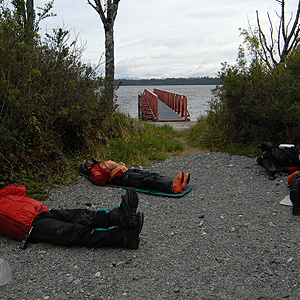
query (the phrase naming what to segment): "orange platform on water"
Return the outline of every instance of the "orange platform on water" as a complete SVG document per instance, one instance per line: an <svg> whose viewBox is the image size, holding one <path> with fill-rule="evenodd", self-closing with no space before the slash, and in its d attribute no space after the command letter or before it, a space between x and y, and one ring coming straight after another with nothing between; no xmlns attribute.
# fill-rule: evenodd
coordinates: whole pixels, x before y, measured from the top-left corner
<svg viewBox="0 0 300 300"><path fill-rule="evenodd" d="M139 118L146 121L163 122L181 122L190 121L190 115L187 109L187 97L184 95L177 94L170 92L156 89L152 92L147 89L145 89L143 93L138 96L138 104Z"/></svg>

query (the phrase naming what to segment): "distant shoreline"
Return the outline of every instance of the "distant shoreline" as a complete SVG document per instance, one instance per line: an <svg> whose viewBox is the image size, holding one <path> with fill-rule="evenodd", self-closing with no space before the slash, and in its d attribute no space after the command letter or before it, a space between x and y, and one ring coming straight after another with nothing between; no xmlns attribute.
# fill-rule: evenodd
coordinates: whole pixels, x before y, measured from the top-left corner
<svg viewBox="0 0 300 300"><path fill-rule="evenodd" d="M219 78L215 77L199 77L195 78L177 78L155 79L117 79L115 80L115 84L123 86L143 86L164 85L216 85L221 84L221 80Z"/></svg>

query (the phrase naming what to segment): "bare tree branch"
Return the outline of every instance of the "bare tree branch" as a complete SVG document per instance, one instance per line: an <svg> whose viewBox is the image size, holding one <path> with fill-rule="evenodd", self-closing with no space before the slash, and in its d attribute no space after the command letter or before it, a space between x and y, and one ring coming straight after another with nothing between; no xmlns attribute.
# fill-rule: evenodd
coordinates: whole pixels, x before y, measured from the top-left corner
<svg viewBox="0 0 300 300"><path fill-rule="evenodd" d="M96 5L93 5L90 0L88 0L88 4L90 4L98 13L100 17L102 22L103 22L104 25L106 21L106 17L102 7L102 5L100 1L101 0L94 0L94 1Z"/></svg>
<svg viewBox="0 0 300 300"><path fill-rule="evenodd" d="M277 50L280 56L281 50L281 33L282 21L280 17L280 20L278 30L278 37L277 46L278 44Z"/></svg>
<svg viewBox="0 0 300 300"><path fill-rule="evenodd" d="M270 15L268 12L267 16L268 14L268 18L270 25L270 29L271 45L268 49L269 53L271 57L271 59L273 63L273 64L277 62L276 61L274 57L274 46L273 29L273 25L272 21L270 17Z"/></svg>
<svg viewBox="0 0 300 300"><path fill-rule="evenodd" d="M298 6L296 15L293 24L292 28L289 30L290 25L292 24L293 17L292 13L287 25L286 23L285 10L285 0L274 0L281 5L281 15L276 14L279 18L279 22L277 40L274 37L274 29L272 21L269 13L267 14L270 26L270 40L268 41L262 29L259 18L258 11L256 11L257 16L258 36L260 43L261 48L261 52L259 51L261 59L270 67L271 65L275 66L285 61L290 52L298 45L299 41L300 27L299 23L300 15L300 0L298 2ZM274 50L277 42L277 52L279 59L275 57L275 52Z"/></svg>
<svg viewBox="0 0 300 300"><path fill-rule="evenodd" d="M300 1L299 1L296 15L294 23L292 28L289 34L288 35L284 35L284 46L280 56L281 56L280 62L283 62L291 50L292 48L293 50L292 45L296 45L298 42L296 41L298 37L299 31L299 26L300 6ZM282 0L282 11L284 14L284 4L285 4L284 0ZM291 42L291 41L294 36L294 40ZM284 16L282 16L282 17L284 21ZM290 42L291 43L291 47L290 44ZM284 22L283 25L284 27Z"/></svg>
<svg viewBox="0 0 300 300"><path fill-rule="evenodd" d="M264 55L262 55L259 51L259 54L261 58L268 66L269 67L271 67L271 65L268 58L268 54L270 51L267 44L266 38L261 28L258 12L259 11L256 11L257 15L257 21L259 32L259 38L262 49Z"/></svg>
<svg viewBox="0 0 300 300"><path fill-rule="evenodd" d="M284 0L280 1L281 3L281 16L282 28L282 32L284 41L286 41L287 32L285 31L287 30L285 24L285 4Z"/></svg>

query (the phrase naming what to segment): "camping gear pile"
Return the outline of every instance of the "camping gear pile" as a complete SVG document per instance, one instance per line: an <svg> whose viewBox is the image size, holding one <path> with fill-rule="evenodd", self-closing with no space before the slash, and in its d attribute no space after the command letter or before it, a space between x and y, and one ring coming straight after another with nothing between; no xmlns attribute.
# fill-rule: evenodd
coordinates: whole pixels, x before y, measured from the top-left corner
<svg viewBox="0 0 300 300"><path fill-rule="evenodd" d="M300 170L299 149L293 145L289 144L282 144L278 146L273 145L271 142L263 142L259 147L263 152L261 156L257 158L257 162L263 167L274 177L276 173L280 172L284 173L291 174L296 171Z"/></svg>

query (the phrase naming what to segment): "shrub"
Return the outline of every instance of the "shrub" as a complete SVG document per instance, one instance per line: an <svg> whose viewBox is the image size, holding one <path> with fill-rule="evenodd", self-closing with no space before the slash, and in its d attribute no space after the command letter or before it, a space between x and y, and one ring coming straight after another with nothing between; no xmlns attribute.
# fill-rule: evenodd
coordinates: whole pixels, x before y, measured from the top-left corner
<svg viewBox="0 0 300 300"><path fill-rule="evenodd" d="M88 144L89 137L94 135L106 116L102 109L106 97L101 92L102 78L97 75L97 69L80 62L83 49L77 46L76 42L68 43L68 31L61 28L54 29L51 35L47 35L43 41L36 31L24 28L17 13L1 7L0 18L0 132L0 166L2 171L0 175L0 182L9 182L27 172L41 172L41 169L49 169L44 165L62 159L68 153L84 149Z"/></svg>
<svg viewBox="0 0 300 300"><path fill-rule="evenodd" d="M241 64L230 66L225 63L219 75L223 85L217 87L214 91L214 97L210 102L210 109L207 119L208 130L213 132L213 136L218 135L222 141L229 141L256 144L266 141L271 141L276 144L281 143L287 143L300 144L300 132L296 120L299 120L300 104L300 83L299 78L300 74L299 61L300 52L297 47L288 57L285 64L282 63L270 70L265 67L262 61L254 58L249 65L241 67Z"/></svg>

